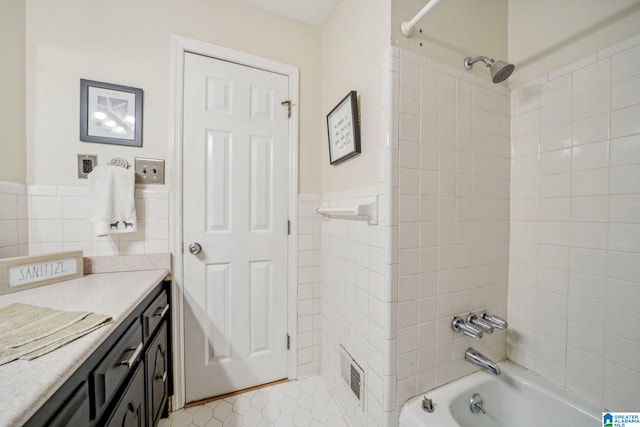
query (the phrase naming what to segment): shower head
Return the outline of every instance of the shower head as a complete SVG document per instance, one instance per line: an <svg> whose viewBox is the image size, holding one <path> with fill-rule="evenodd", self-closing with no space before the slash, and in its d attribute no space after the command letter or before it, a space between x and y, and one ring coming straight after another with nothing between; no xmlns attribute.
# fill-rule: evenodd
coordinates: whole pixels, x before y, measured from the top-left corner
<svg viewBox="0 0 640 427"><path fill-rule="evenodd" d="M501 60L496 60L490 67L490 71L492 78L493 83L499 83L505 80L510 77L515 68L514 65Z"/></svg>
<svg viewBox="0 0 640 427"><path fill-rule="evenodd" d="M474 63L480 61L484 62L486 66L490 68L491 75L493 83L499 83L507 79L511 75L515 68L514 65L501 60L495 61L494 59L483 56L479 56L475 58L468 57L464 59L464 63L465 69L469 70L472 69Z"/></svg>

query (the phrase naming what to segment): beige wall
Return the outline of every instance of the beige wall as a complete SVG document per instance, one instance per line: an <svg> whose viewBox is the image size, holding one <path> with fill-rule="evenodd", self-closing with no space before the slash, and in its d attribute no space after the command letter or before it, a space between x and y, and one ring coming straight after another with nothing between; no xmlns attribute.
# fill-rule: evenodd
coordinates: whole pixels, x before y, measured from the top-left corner
<svg viewBox="0 0 640 427"><path fill-rule="evenodd" d="M613 1L591 0L540 0L536 1L524 0L509 0L509 29L508 33L509 45L509 60L516 64L516 71L510 80L510 86L514 87L542 76L546 73L560 68L640 32L640 0L619 0Z"/></svg>
<svg viewBox="0 0 640 427"><path fill-rule="evenodd" d="M424 0L392 0L391 31L392 44L453 67L458 70L464 70L463 61L465 57L482 55L505 60L507 56L507 0L442 0L416 25L415 34L412 38L405 38L400 31L401 22L411 20L428 2ZM477 66L471 72L484 79L489 79L489 73L483 67Z"/></svg>
<svg viewBox="0 0 640 427"><path fill-rule="evenodd" d="M1 57L0 78L0 128L2 132L0 139L0 181L25 183L26 148L25 131L25 77L26 65L24 47L25 49L25 11L24 0L3 0L0 10L0 53Z"/></svg>
<svg viewBox="0 0 640 427"><path fill-rule="evenodd" d="M99 154L99 163L105 163L115 156L121 156L132 162L136 156L170 159L172 151L170 140L170 121L172 109L170 98L171 72L171 35L176 34L250 53L299 67L300 71L300 158L299 192L304 193L319 193L321 169L319 160L322 128L320 120L322 91L321 68L321 32L319 28L285 18L230 0L189 0L174 2L112 0L107 6L97 7L97 3L83 0L67 0L55 2L44 0L27 0L28 55L27 53L29 126L28 131L28 183L36 184L83 185L76 177L76 153ZM79 82L83 78L138 87L144 90L143 148L136 148L79 142L78 136ZM172 167L168 164L168 184Z"/></svg>
<svg viewBox="0 0 640 427"><path fill-rule="evenodd" d="M377 183L380 173L379 148L382 141L380 122L381 118L381 93L380 66L383 55L389 47L388 21L389 11L389 0L342 0L337 3L332 15L323 28L323 40L322 44L323 58L323 107L321 115L317 118L322 124L322 194L369 186ZM350 90L357 90L359 97L361 116L361 146L362 154L336 166L329 165L328 146L326 128L326 115Z"/></svg>

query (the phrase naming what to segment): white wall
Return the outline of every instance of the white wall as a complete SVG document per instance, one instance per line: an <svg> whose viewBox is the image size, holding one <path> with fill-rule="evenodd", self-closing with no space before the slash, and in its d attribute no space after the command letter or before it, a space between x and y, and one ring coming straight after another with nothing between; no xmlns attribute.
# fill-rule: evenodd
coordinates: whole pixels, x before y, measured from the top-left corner
<svg viewBox="0 0 640 427"><path fill-rule="evenodd" d="M392 0L391 35L393 45L450 66L457 70L464 70L463 61L465 57L482 55L507 60L507 0L441 0L416 26L413 38L407 38L400 32L400 24L413 18L428 2L424 0ZM491 77L483 64L477 64L470 73L487 80Z"/></svg>
<svg viewBox="0 0 640 427"><path fill-rule="evenodd" d="M115 156L121 156L132 162L136 156L169 159L172 109L170 97L171 71L171 35L176 34L258 55L299 67L300 71L300 111L299 190L303 193L319 193L321 168L319 162L322 138L321 107L322 89L321 71L321 29L285 18L230 0L159 2L152 0L135 1L115 0L105 5L81 0L66 0L54 3L44 0L27 0L28 144L28 179L29 184L85 185L76 178L76 154L99 154L99 163L105 163ZM144 89L143 148L135 148L80 142L78 136L79 82L82 78L138 87ZM172 165L169 161L167 185L171 183Z"/></svg>
<svg viewBox="0 0 640 427"><path fill-rule="evenodd" d="M522 0L508 0L509 27L508 32L509 51L508 59L516 65L516 73L509 79L510 87L516 87L576 61L598 50L603 49L637 33L640 23L640 0L630 0L605 1L597 0L540 0L536 1Z"/></svg>
<svg viewBox="0 0 640 427"><path fill-rule="evenodd" d="M613 47L598 51L513 92L511 211L511 246L509 268L509 358L567 388L597 406L612 411L634 411L640 406L640 335L636 326L640 320L640 137L640 34Z"/></svg>
<svg viewBox="0 0 640 427"><path fill-rule="evenodd" d="M26 66L25 43L25 7L24 0L4 0L0 6L0 55L2 55L2 64L0 70L0 127L2 134L0 141L0 181L25 183L26 175L26 138L25 134L26 120Z"/></svg>
<svg viewBox="0 0 640 427"><path fill-rule="evenodd" d="M397 384L396 405L398 409L409 398L461 377L479 368L464 360L464 351L471 345L496 362L506 356L506 335L497 330L477 341L451 331L453 316L465 317L470 312L488 311L507 318L507 273L509 234L509 97L506 89L459 70L404 50L394 49L396 59L393 121L397 121L396 143L399 151L392 165L398 194L397 208Z"/></svg>
<svg viewBox="0 0 640 427"><path fill-rule="evenodd" d="M382 137L380 128L381 84L379 71L382 57L389 44L388 26L389 0L342 0L337 3L333 13L323 29L322 49L323 53L322 68L323 87L322 113L316 118L322 122L321 144L322 148L322 193L325 194L373 185L379 181L380 167L379 146ZM357 90L359 97L361 120L361 148L362 154L336 166L329 165L328 147L326 125L326 115L352 90Z"/></svg>

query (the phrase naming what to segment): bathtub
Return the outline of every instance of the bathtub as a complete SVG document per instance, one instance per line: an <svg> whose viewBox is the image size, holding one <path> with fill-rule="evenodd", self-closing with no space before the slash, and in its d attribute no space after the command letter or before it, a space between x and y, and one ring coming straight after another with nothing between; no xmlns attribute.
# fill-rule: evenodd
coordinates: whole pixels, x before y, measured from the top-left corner
<svg viewBox="0 0 640 427"><path fill-rule="evenodd" d="M539 376L523 368L508 362L500 363L501 376L495 376L483 370L474 373L409 400L402 408L399 423L400 427L424 426L429 427L540 427L602 427L600 410L583 402L569 393L551 384ZM475 393L481 394L486 415L479 411L476 415L470 411L470 398ZM434 411L429 413L422 409L422 400L425 395L433 401Z"/></svg>

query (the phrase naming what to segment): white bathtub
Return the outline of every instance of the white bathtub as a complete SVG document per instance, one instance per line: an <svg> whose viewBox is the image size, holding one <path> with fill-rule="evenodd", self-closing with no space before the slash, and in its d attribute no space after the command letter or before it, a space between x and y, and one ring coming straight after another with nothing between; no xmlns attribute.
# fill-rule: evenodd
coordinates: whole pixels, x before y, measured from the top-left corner
<svg viewBox="0 0 640 427"><path fill-rule="evenodd" d="M400 427L424 426L429 427L539 427L602 427L601 414L598 408L593 407L581 401L569 393L558 388L532 372L511 363L499 363L502 373L499 377L484 371L479 371L414 398L407 402L402 409L399 422ZM483 396L485 413L473 414L470 409L470 398L475 392ZM432 399L435 409L430 414L422 409L422 399L425 395Z"/></svg>

